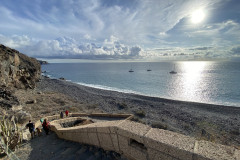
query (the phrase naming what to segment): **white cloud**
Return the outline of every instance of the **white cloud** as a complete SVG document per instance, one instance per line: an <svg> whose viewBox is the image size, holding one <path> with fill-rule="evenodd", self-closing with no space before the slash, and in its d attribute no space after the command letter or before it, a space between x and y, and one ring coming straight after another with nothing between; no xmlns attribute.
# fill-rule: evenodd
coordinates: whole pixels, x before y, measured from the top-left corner
<svg viewBox="0 0 240 160"><path fill-rule="evenodd" d="M64 36L73 37L77 40L83 38L88 39L90 38L100 40L105 39L113 35L119 38L120 41L125 41L126 44L133 45L151 44L154 40L149 37L158 35L160 33L165 33L171 29L183 18L189 15L189 12L199 7L206 7L220 1L218 0L211 2L207 0L203 0L197 2L189 0L177 0L179 1L172 0L168 1L162 0L157 1L155 0L148 0L132 1L127 3L133 3L134 5L123 4L121 5L117 3L112 5L105 5L102 3L110 3L110 2L90 0L88 1L73 1L75 0L67 1L60 0L56 2L50 1L45 1L45 3L41 3L38 1L33 1L31 4L21 3L12 4L13 8L9 8L2 6L0 10L1 14L0 15L1 20L0 29L3 31L8 30L9 33L19 34L32 35L41 39L54 39L54 37ZM17 5L20 7L13 7Z"/></svg>
<svg viewBox="0 0 240 160"><path fill-rule="evenodd" d="M240 56L240 46L236 46L234 47L230 50L230 54L234 55L235 56Z"/></svg>
<svg viewBox="0 0 240 160"><path fill-rule="evenodd" d="M1 43L13 48L19 48L23 46L27 46L30 45L31 41L32 41L28 36L24 35L22 36L14 35L10 37L6 37L6 36L0 34L0 43Z"/></svg>
<svg viewBox="0 0 240 160"><path fill-rule="evenodd" d="M240 24L236 21L229 19L212 23L195 26L187 21L194 10L201 8L210 14L212 8L217 8L218 4L226 3L228 1L218 0L213 1L205 0L198 1L186 0L151 0L121 1L107 1L103 0L99 1L94 0L84 1L71 0L67 1L62 0L54 1L47 1L43 2L34 0L30 3L26 1L13 1L9 0L0 2L0 42L9 46L20 50L32 56L75 56L91 58L101 57L108 58L124 58L164 56L190 56L195 55L197 51L189 51L187 48L197 46L208 46L216 48L220 46L228 47L234 45L239 44L240 40L239 34L240 30ZM211 56L216 54L216 50L211 49L199 51L197 55ZM222 56L229 56L226 50L232 50L221 48L222 51L217 52ZM169 49L160 51L154 48L168 48Z"/></svg>
<svg viewBox="0 0 240 160"><path fill-rule="evenodd" d="M90 40L91 40L91 36L89 34L85 34L84 37L85 39Z"/></svg>
<svg viewBox="0 0 240 160"><path fill-rule="evenodd" d="M43 40L37 41L30 39L26 36L14 36L9 38L0 34L0 42L10 47L17 49L26 54L30 56L39 57L58 57L65 58L68 56L78 58L98 58L98 56L108 59L109 58L114 58L118 59L122 58L126 59L131 58L139 58L143 55L140 54L145 51L139 46L133 46L133 47L122 44L118 41L116 37L112 36L108 39L104 39L103 45L98 45L94 43L83 43L79 44L75 39L68 37L60 37L54 40Z"/></svg>

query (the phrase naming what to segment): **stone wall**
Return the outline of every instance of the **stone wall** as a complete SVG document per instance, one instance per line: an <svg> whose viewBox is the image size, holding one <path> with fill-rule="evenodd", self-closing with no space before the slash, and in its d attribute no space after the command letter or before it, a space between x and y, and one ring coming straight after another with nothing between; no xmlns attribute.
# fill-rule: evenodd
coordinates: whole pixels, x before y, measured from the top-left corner
<svg viewBox="0 0 240 160"><path fill-rule="evenodd" d="M60 123L73 121L82 119L80 115L76 114L71 117L58 120L51 121L51 129L57 134L59 138L95 146L108 150L115 151L119 153L124 155L130 159L137 160L208 160L212 159L217 160L240 160L240 151L232 147L213 143L206 141L197 140L194 138L186 136L173 132L160 129L155 129L143 124L138 123L127 120L122 120L99 122L75 127L65 128L61 127ZM47 117L53 119L57 117Z"/></svg>

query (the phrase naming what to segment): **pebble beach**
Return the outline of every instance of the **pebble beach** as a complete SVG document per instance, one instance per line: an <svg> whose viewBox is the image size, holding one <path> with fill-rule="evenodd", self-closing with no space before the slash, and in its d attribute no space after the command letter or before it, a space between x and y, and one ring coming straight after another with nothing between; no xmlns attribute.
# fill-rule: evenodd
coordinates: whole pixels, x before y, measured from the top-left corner
<svg viewBox="0 0 240 160"><path fill-rule="evenodd" d="M135 115L133 120L142 123L155 127L172 131L200 139L211 141L217 143L239 147L240 143L239 129L240 127L240 107L236 107L216 105L191 102L179 101L139 95L93 88L58 79L51 79L43 76L37 84L37 88L32 91L19 90L15 93L22 103L30 99L35 99L36 103L26 105L24 109L29 111L32 115L33 119L37 119L41 116L59 114L61 110L67 109L71 112L75 112L94 113L98 112L113 113L130 113Z"/></svg>

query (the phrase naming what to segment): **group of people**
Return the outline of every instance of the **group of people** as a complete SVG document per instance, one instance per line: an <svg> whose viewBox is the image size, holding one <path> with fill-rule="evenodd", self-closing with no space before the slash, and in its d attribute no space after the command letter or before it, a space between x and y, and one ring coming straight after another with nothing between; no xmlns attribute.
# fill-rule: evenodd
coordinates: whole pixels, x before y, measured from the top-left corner
<svg viewBox="0 0 240 160"><path fill-rule="evenodd" d="M26 128L29 128L29 132L31 133L31 137L33 140L34 136L35 134L36 136L36 131L35 131L36 129L39 137L41 131L40 128L36 128L35 130L35 125L30 119L29 122L26 126ZM46 120L48 119L45 119L41 118L40 121L42 125L44 132L45 130L46 135L50 134L49 133L50 127L50 123ZM66 117L68 117L69 112L67 109L65 112ZM64 117L63 112L60 113L60 118L63 118Z"/></svg>
<svg viewBox="0 0 240 160"><path fill-rule="evenodd" d="M60 114L60 118L63 118L64 116L63 112L61 110ZM69 111L67 109L65 112L66 117L68 117Z"/></svg>
<svg viewBox="0 0 240 160"><path fill-rule="evenodd" d="M41 133L41 132L40 128L36 128L35 130L35 125L30 119L29 122L26 126L26 128L29 128L29 131L31 135L32 140L36 134L36 129L37 131L38 137ZM50 127L50 123L46 120L48 119L40 119L40 121L42 125L44 132L45 130L46 135L50 134L49 133Z"/></svg>

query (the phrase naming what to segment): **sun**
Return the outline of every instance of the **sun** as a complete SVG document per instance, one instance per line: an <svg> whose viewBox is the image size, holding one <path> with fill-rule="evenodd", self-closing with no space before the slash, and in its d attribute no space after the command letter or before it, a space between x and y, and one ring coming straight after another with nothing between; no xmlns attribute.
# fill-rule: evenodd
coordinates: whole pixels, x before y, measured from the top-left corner
<svg viewBox="0 0 240 160"><path fill-rule="evenodd" d="M203 10L200 9L195 11L191 14L191 19L192 23L197 24L195 23L199 23L203 21L205 17L205 12L204 14Z"/></svg>

